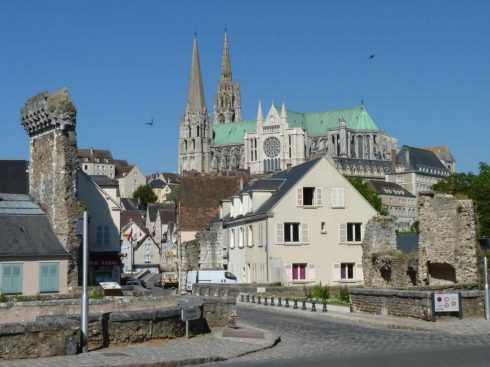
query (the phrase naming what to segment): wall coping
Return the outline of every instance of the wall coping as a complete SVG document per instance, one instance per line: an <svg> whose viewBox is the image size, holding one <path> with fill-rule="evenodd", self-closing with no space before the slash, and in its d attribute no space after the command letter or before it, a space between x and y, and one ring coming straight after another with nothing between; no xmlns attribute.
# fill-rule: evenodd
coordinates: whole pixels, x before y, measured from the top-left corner
<svg viewBox="0 0 490 367"><path fill-rule="evenodd" d="M385 288L352 288L349 290L352 295L360 295L383 296L394 296L402 298L430 298L433 292L445 292L449 293L454 292L460 292L462 298L475 298L481 296L484 292L480 290L437 290L437 289L421 291L422 290L408 290Z"/></svg>

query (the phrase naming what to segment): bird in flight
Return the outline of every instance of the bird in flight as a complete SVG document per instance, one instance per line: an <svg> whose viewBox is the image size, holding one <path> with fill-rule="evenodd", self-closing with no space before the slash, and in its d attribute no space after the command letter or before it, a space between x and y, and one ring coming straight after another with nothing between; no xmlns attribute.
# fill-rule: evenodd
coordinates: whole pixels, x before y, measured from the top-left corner
<svg viewBox="0 0 490 367"><path fill-rule="evenodd" d="M376 56L374 54L370 54L372 55L369 55L368 59L372 59Z"/></svg>
<svg viewBox="0 0 490 367"><path fill-rule="evenodd" d="M152 122L147 122L145 123L151 126L153 126L154 120L152 116L151 121Z"/></svg>

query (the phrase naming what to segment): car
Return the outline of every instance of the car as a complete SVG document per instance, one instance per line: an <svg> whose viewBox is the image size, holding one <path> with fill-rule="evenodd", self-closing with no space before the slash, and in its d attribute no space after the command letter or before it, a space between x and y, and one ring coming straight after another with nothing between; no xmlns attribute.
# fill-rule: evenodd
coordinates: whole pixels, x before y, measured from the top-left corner
<svg viewBox="0 0 490 367"><path fill-rule="evenodd" d="M126 285L136 286L140 286L145 288L146 286L144 281L140 280L130 280L126 282Z"/></svg>
<svg viewBox="0 0 490 367"><path fill-rule="evenodd" d="M162 279L160 278L158 279L154 282L154 287L162 287Z"/></svg>

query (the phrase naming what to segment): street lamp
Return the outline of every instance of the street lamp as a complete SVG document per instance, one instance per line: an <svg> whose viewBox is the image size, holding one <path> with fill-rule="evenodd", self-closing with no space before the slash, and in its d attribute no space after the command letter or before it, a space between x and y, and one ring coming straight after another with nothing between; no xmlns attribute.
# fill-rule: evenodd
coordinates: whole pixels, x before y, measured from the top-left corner
<svg viewBox="0 0 490 367"><path fill-rule="evenodd" d="M488 250L490 247L490 238L488 237L482 237L480 240L480 245L484 253L483 259L484 283L484 291L485 313L485 319L488 320L490 319L489 292L488 277L488 269L487 254Z"/></svg>

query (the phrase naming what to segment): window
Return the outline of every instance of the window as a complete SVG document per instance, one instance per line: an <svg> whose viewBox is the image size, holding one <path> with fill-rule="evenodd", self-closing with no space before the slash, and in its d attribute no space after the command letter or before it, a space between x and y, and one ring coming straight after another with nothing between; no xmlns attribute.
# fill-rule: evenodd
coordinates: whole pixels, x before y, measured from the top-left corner
<svg viewBox="0 0 490 367"><path fill-rule="evenodd" d="M84 165L84 169L87 170L88 170L88 165Z"/></svg>
<svg viewBox="0 0 490 367"><path fill-rule="evenodd" d="M293 281L302 280L306 280L306 270L307 264L303 263L299 264L292 264L292 279Z"/></svg>
<svg viewBox="0 0 490 367"><path fill-rule="evenodd" d="M22 294L22 264L18 263L10 263L8 264L1 264L1 281L0 286L2 293L9 294Z"/></svg>
<svg viewBox="0 0 490 367"><path fill-rule="evenodd" d="M150 263L151 261L151 254L145 254L144 257L144 262L146 263Z"/></svg>
<svg viewBox="0 0 490 367"><path fill-rule="evenodd" d="M229 241L229 245L232 250L235 246L235 231L234 229L230 229Z"/></svg>
<svg viewBox="0 0 490 367"><path fill-rule="evenodd" d="M299 237L299 233L300 223L284 223L284 238L285 242L298 242L300 241Z"/></svg>
<svg viewBox="0 0 490 367"><path fill-rule="evenodd" d="M314 204L314 196L315 188L313 187L303 187L303 206L313 206Z"/></svg>
<svg viewBox="0 0 490 367"><path fill-rule="evenodd" d="M344 188L332 188L331 191L331 197L332 205L331 203L332 208L344 208L345 206L344 193Z"/></svg>
<svg viewBox="0 0 490 367"><path fill-rule="evenodd" d="M341 280L354 280L354 273L355 263L341 263Z"/></svg>
<svg viewBox="0 0 490 367"><path fill-rule="evenodd" d="M43 263L39 263L39 293L48 292L59 292L59 263L45 263L41 262Z"/></svg>
<svg viewBox="0 0 490 367"><path fill-rule="evenodd" d="M362 241L361 235L362 223L347 223L347 242L358 242Z"/></svg>
<svg viewBox="0 0 490 367"><path fill-rule="evenodd" d="M109 237L109 226L107 225L98 225L97 227L96 238L97 236L96 241L97 245L102 246L107 246L110 244Z"/></svg>
<svg viewBox="0 0 490 367"><path fill-rule="evenodd" d="M252 247L253 245L253 230L252 225L249 225L247 228L248 231L247 236L247 245L248 247Z"/></svg>
<svg viewBox="0 0 490 367"><path fill-rule="evenodd" d="M244 246L244 228L240 226L238 234L239 237L238 242L238 246L239 248L243 248Z"/></svg>
<svg viewBox="0 0 490 367"><path fill-rule="evenodd" d="M322 187L298 187L297 190L296 202L297 206L323 206Z"/></svg>
<svg viewBox="0 0 490 367"><path fill-rule="evenodd" d="M145 250L147 250L147 251L151 249L151 243L145 243Z"/></svg>
<svg viewBox="0 0 490 367"><path fill-rule="evenodd" d="M326 222L321 222L321 232L322 234L326 234L327 233L326 228Z"/></svg>

